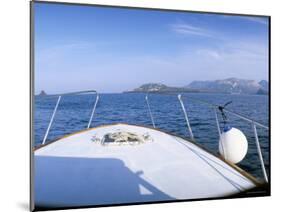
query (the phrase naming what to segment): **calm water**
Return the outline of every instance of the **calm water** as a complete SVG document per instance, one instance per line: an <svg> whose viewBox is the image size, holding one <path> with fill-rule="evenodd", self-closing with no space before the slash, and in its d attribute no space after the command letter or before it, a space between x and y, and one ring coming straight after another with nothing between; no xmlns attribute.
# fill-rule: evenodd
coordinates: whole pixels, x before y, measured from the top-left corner
<svg viewBox="0 0 281 212"><path fill-rule="evenodd" d="M268 96L258 95L237 95L215 94L186 94L183 100L186 107L195 139L200 144L215 153L218 153L218 142L219 136L217 130L214 113L213 109L189 100L188 96L217 104L223 104L230 100L234 101L227 108L245 115L268 126L269 109L268 106ZM91 127L107 124L121 122L148 126L152 126L150 117L148 112L144 94L100 94L100 98L97 106L95 115ZM95 98L95 95L80 95L78 96L66 96L62 98L53 124L49 134L47 142L75 131L85 129L87 126ZM163 130L188 138L189 136L183 114L177 96L151 94L149 98L152 111L156 127ZM246 134L249 144L249 149L246 158L238 165L252 174L257 177L262 177L262 173L256 149L253 130L250 124L230 115L228 115L229 122L232 126L240 129ZM39 146L42 141L55 105L57 99L54 97L36 97L35 102L35 146ZM261 147L268 172L269 144L269 140L268 131L258 127L258 131ZM221 115L219 117L221 121Z"/></svg>

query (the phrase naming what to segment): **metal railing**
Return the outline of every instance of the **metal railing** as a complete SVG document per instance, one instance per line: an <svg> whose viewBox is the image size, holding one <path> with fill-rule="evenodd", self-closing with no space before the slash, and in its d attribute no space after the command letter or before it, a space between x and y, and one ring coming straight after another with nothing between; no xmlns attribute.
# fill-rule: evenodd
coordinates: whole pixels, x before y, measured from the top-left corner
<svg viewBox="0 0 281 212"><path fill-rule="evenodd" d="M268 178L263 158L261 149L258 135L256 126L258 126L264 129L269 130L269 127L265 126L265 125L250 118L233 111L223 108L223 111L228 113L241 119L250 123L252 126L255 138L255 142L260 162L264 178L265 181L268 182ZM220 125L217 113L217 111L221 106L197 99L196 98L188 97L189 100L204 104L208 106L214 110L216 123L219 136L220 137L221 136L221 132ZM182 99L183 96L180 94L177 96L183 111L188 131L190 136L193 141L194 137L191 126L186 109ZM149 102L147 95L145 96L148 107L149 113L154 127L155 129L155 124L150 107ZM222 147L223 152L224 152L224 148Z"/></svg>
<svg viewBox="0 0 281 212"><path fill-rule="evenodd" d="M88 91L83 91L60 94L52 95L48 95L45 97L58 97L56 104L54 109L49 123L43 139L42 144L43 145L44 145L46 141L50 130L58 108L61 98L64 96L78 95L85 94L96 94L96 97L92 112L88 123L87 128L90 128L92 121L96 108L99 98L99 94L94 90L86 90Z"/></svg>
<svg viewBox="0 0 281 212"><path fill-rule="evenodd" d="M192 140L194 140L193 132L192 131L189 120L187 114L185 107L181 98L181 94L178 95L178 99L180 102L181 106L184 113L185 118L188 130L189 130L189 133Z"/></svg>
<svg viewBox="0 0 281 212"><path fill-rule="evenodd" d="M145 97L146 102L148 107L149 114L152 122L153 128L155 128L155 124L151 110L148 97L148 93Z"/></svg>
<svg viewBox="0 0 281 212"><path fill-rule="evenodd" d="M260 162L264 178L267 183L268 181L268 177L266 171L264 162L261 149L257 130L257 126L269 130L269 127L265 126L265 125L250 118L240 114L227 109L223 108L223 111L239 118L250 123L251 123L253 130L255 138L255 142ZM88 91L84 91L61 94L53 95L49 95L46 97L58 97L56 104L54 109L43 140L41 144L45 144L46 141L53 122L60 102L62 97L65 96L85 94L89 94L92 93L96 94L96 98L87 127L90 128L99 99L99 94L94 90L90 90ZM218 133L221 137L221 132L220 125L217 112L221 106L197 99L196 98L188 97L188 100L194 101L206 105L214 110L215 117ZM194 140L194 136L191 125L189 120L187 111L182 98L186 98L180 94L177 96L184 114L184 116L189 134L192 140ZM156 128L155 122L153 116L149 102L148 93L145 98L147 105L153 128Z"/></svg>
<svg viewBox="0 0 281 212"><path fill-rule="evenodd" d="M254 133L256 146L262 170L265 181L268 182L268 178L263 158L262 153L260 146L258 135L257 131L256 126L258 126L267 130L269 130L269 127L265 126L265 125L253 120L253 119L247 117L238 113L224 108L223 111L228 113L241 119L248 122L252 125ZM221 134L220 126L217 114L217 111L220 106L218 105L209 103L204 101L189 97L188 99L192 101L195 101L200 103L205 104L214 109L215 116L218 132L220 136ZM185 108L181 98L179 98L180 101L182 105L184 112L185 110ZM188 120L186 117L186 121L188 122Z"/></svg>

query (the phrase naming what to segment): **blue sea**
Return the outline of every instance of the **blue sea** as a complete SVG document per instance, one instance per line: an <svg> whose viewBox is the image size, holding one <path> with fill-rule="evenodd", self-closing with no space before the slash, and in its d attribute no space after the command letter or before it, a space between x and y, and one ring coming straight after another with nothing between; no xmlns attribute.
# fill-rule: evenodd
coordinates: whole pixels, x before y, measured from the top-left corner
<svg viewBox="0 0 281 212"><path fill-rule="evenodd" d="M247 116L267 126L269 125L269 98L265 95L243 95L191 93L184 95L183 101L185 105L192 129L196 142L216 154L218 153L218 144L219 136L216 124L214 110L205 105L192 100L194 98L217 104L223 104L229 101L233 103L227 106L228 109ZM152 124L145 99L145 94L135 93L127 93L125 94L101 94L92 123L91 127L107 124L116 123L127 123L148 126L152 127ZM51 141L64 135L78 131L86 128L88 123L96 96L94 95L78 95L76 96L66 96L62 97L61 101L48 137L47 142ZM184 115L176 95L149 94L149 100L156 127L160 129L183 137L190 138L185 122ZM244 160L238 164L242 168L258 178L263 177L255 143L254 134L251 124L229 114L228 119L230 125L243 131L247 138L249 145L248 152ZM35 140L34 147L41 144L58 97L39 96L35 96L35 112L34 117ZM261 147L267 171L269 170L269 132L263 128L257 127ZM223 126L221 115L218 113L222 128Z"/></svg>

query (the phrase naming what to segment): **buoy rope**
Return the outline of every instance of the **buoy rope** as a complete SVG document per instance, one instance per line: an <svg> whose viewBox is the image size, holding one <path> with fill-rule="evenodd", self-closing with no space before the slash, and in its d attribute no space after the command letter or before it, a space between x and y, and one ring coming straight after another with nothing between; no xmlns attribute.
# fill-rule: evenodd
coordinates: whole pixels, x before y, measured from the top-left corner
<svg viewBox="0 0 281 212"><path fill-rule="evenodd" d="M230 101L226 103L222 106L220 106L222 105L218 106L218 108L221 113L224 125L224 127L225 127L228 121L227 115L226 114L224 110L224 108L228 105L232 103L232 101Z"/></svg>

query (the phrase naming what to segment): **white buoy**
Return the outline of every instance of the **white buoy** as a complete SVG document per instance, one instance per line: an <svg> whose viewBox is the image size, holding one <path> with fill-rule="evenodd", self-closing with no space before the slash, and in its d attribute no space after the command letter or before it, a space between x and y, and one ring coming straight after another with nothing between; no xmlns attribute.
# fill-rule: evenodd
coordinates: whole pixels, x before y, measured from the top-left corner
<svg viewBox="0 0 281 212"><path fill-rule="evenodd" d="M226 127L221 135L219 142L219 152L223 157L226 160L230 162L235 164L238 163L243 160L247 153L248 147L248 143L246 137L240 130L236 128Z"/></svg>

